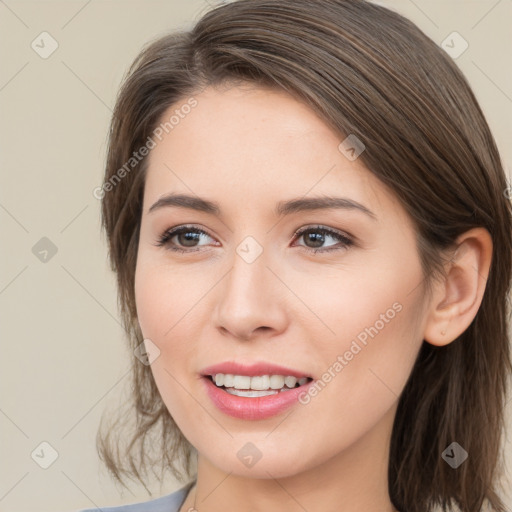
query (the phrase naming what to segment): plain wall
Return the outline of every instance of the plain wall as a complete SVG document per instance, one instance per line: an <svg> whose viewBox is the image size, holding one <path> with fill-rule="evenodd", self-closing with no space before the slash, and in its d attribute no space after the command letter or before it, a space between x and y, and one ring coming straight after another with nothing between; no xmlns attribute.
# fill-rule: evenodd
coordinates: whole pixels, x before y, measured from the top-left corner
<svg viewBox="0 0 512 512"><path fill-rule="evenodd" d="M1 448L0 511L70 511L85 507L116 505L150 499L143 487L133 485L130 493L116 486L100 463L95 450L95 435L102 411L118 401L129 383L129 357L118 318L115 282L106 262L106 247L100 232L99 202L92 192L102 182L107 130L119 84L133 58L145 43L171 29L188 27L216 1L191 0L139 1L8 1L0 2L0 170L0 223L2 235L2 260L0 278L1 333L2 337L0 416ZM494 0L395 0L378 2L405 14L439 44L455 30L470 44L456 61L469 80L486 115L510 176L512 157L512 97L511 40L512 1ZM43 52L39 36L45 30L59 43L56 51L45 60L30 45L35 40ZM169 493L182 485L169 479L161 488L156 482L152 489L157 495ZM46 470L34 461L50 462L51 448L40 443L47 441L59 456ZM512 459L510 442L506 446L508 461ZM48 52L51 42L47 37L43 46ZM39 259L47 249L46 262Z"/></svg>

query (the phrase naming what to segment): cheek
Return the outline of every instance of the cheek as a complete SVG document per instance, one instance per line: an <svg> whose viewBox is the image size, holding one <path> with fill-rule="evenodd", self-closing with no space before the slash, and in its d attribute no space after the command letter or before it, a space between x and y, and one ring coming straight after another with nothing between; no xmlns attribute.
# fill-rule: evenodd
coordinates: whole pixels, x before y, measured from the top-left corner
<svg viewBox="0 0 512 512"><path fill-rule="evenodd" d="M157 346L160 352L159 357L150 365L158 387L164 388L169 396L180 394L179 383L197 371L194 365L197 354L197 346L192 342L200 336L195 330L200 327L205 314L202 308L201 298L205 295L208 285L205 279L203 283L186 272L182 272L142 254L138 261L135 277L135 293L138 321L144 338L149 339Z"/></svg>
<svg viewBox="0 0 512 512"><path fill-rule="evenodd" d="M180 329L180 323L192 306L200 290L196 290L183 275L156 261L152 258L142 256L138 261L135 277L135 293L137 314L140 326L145 338L149 338L161 343L172 336L175 331Z"/></svg>
<svg viewBox="0 0 512 512"><path fill-rule="evenodd" d="M144 268L139 268L136 273L135 288L136 305L138 321L142 332L145 339L149 338L162 349L161 342L165 333L172 325L172 318L169 317L169 312L172 311L172 297L167 294L164 297L162 283L158 281L157 276L155 271Z"/></svg>
<svg viewBox="0 0 512 512"><path fill-rule="evenodd" d="M423 304L422 287L417 285L423 281L420 261L416 257L413 243L408 252L389 249L387 256L362 262L352 268L344 268L342 272L334 272L329 278L320 280L321 287L313 288L307 278L300 293L308 298L308 305L312 311L317 312L322 324L317 330L323 336L318 336L315 348L320 361L321 380L329 383L320 389L319 396L324 395L327 400L318 399L318 403L323 402L339 403L341 397L358 414L371 413L371 408L360 404L373 404L377 407L389 405L398 398L409 376L422 341L421 323L423 318Z"/></svg>
<svg viewBox="0 0 512 512"><path fill-rule="evenodd" d="M301 298L308 311L302 308L311 319L307 328L315 337L315 350L331 355L341 353L349 349L352 341L357 338L363 343L374 338L394 340L398 335L399 327L405 323L409 329L407 316L414 318L417 313L417 297L411 292L421 280L421 269L413 262L406 267L402 262L394 263L394 257L389 257L380 261L369 261L352 263L341 268L335 267L327 271L319 272L314 276L290 274L285 277L296 295ZM295 318L303 328L307 325L298 318Z"/></svg>
<svg viewBox="0 0 512 512"><path fill-rule="evenodd" d="M328 301L324 297L325 305L317 304L319 310L330 312L322 319L336 332L318 345L323 363L323 372L317 385L302 400L311 417L320 417L328 409L331 422L326 422L320 427L326 437L336 437L336 429L342 428L356 436L358 429L375 424L397 401L409 377L422 342L421 327L423 301L421 287L411 292L420 281L421 269L413 265L407 269L388 269L384 272L369 271L366 275L358 274L357 279L351 280L344 276L341 292L329 287L328 293L334 300L327 306Z"/></svg>
<svg viewBox="0 0 512 512"><path fill-rule="evenodd" d="M180 413L189 409L190 396L184 391L183 384L186 376L190 371L187 364L191 360L191 344L185 341L189 338L181 331L186 325L186 314L190 309L188 297L185 288L176 282L176 278L169 280L169 270L148 260L139 259L135 276L135 292L138 321L144 338L149 339L157 346L160 352L158 357L152 362L150 368L156 385L163 401L175 420L185 432L189 430L187 416Z"/></svg>

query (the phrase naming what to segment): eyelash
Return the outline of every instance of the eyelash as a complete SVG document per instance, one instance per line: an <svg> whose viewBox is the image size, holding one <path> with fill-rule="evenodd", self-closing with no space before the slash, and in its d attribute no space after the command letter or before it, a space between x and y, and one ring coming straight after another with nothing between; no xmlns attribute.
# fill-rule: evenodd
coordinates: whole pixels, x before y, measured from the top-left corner
<svg viewBox="0 0 512 512"><path fill-rule="evenodd" d="M329 235L339 240L343 245L339 247L325 248L314 249L302 246L308 252L316 253L319 252L328 252L342 250L354 245L353 240L346 235L328 228L321 226L313 226L315 227L299 228L294 234L294 238L299 237L309 232L316 232L325 235ZM175 236L180 234L192 232L205 235L210 236L206 231L192 226L180 226L182 227L172 228L167 230L160 236L155 245L159 247L163 247L166 246L166 249L176 252L185 253L195 252L201 250L200 248L193 248L185 249L169 244L170 240Z"/></svg>

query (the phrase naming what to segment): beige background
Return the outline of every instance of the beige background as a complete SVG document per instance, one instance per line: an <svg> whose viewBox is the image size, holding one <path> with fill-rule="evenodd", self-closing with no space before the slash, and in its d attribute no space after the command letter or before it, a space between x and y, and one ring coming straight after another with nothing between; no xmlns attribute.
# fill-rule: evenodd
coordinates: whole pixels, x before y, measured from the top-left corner
<svg viewBox="0 0 512 512"><path fill-rule="evenodd" d="M114 505L150 499L142 487L133 486L130 493L115 487L96 456L94 440L101 412L118 401L129 380L127 372L130 354L126 352L117 313L114 280L106 264L106 249L99 230L99 203L91 193L101 182L108 124L121 77L144 43L170 29L190 26L215 0L117 1L0 1L0 109L1 150L0 223L2 234L2 259L0 281L1 334L2 338L0 416L1 448L0 511L70 511L85 507ZM470 46L456 61L471 83L491 126L510 174L512 158L512 100L511 41L512 0L445 1L395 0L378 2L396 9L417 23L439 45L452 31L458 31ZM49 32L60 46L49 58L43 59L30 46L43 30ZM31 250L45 236L57 247L57 253L43 264ZM50 450L38 446L45 440L59 455L49 469L43 469L30 457L34 449L46 461ZM157 495L169 493L181 485L169 480L161 489L155 484L152 489ZM507 443L508 461L512 460L511 444ZM512 488L509 470L507 487Z"/></svg>

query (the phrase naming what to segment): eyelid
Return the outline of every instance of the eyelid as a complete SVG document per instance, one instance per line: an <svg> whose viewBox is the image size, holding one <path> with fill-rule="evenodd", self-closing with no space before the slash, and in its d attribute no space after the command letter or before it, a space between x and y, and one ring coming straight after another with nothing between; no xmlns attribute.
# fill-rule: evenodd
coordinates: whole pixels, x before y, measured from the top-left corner
<svg viewBox="0 0 512 512"><path fill-rule="evenodd" d="M299 228L294 232L294 236L299 236L308 231L313 230L324 231L336 235L344 237L351 240L355 238L345 232L324 225L318 224L314 224L312 225L304 226Z"/></svg>

